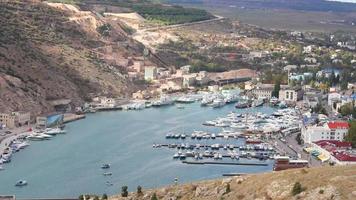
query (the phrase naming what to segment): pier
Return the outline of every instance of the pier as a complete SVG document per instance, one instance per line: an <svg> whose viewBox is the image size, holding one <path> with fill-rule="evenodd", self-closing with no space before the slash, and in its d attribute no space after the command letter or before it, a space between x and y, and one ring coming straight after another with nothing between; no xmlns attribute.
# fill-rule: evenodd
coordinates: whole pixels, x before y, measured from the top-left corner
<svg viewBox="0 0 356 200"><path fill-rule="evenodd" d="M79 115L71 113L65 113L63 117L63 123L67 123L82 119L83 119L87 116L83 115Z"/></svg>
<svg viewBox="0 0 356 200"><path fill-rule="evenodd" d="M236 165L253 166L268 166L268 164L266 163L246 163L238 162L240 163L235 162L237 163L231 162L222 162L206 161L182 161L182 163L187 164L193 164L206 165L210 164L208 165Z"/></svg>

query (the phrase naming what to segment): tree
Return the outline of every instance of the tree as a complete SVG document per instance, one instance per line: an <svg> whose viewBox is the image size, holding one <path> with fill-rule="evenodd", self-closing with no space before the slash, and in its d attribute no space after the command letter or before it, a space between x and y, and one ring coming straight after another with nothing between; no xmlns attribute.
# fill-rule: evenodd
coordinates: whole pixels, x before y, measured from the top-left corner
<svg viewBox="0 0 356 200"><path fill-rule="evenodd" d="M228 183L227 182L225 194L232 192L231 191L230 184Z"/></svg>
<svg viewBox="0 0 356 200"><path fill-rule="evenodd" d="M312 110L313 113L315 113L327 115L327 111L326 110L322 105L321 103L318 103Z"/></svg>
<svg viewBox="0 0 356 200"><path fill-rule="evenodd" d="M137 195L142 195L143 194L142 189L142 187L141 186L137 186Z"/></svg>
<svg viewBox="0 0 356 200"><path fill-rule="evenodd" d="M128 195L128 187L126 186L122 186L121 192L121 196L123 197L127 197Z"/></svg>
<svg viewBox="0 0 356 200"><path fill-rule="evenodd" d="M272 92L272 96L278 98L279 98L280 84L280 80L277 80L274 86L274 88Z"/></svg>
<svg viewBox="0 0 356 200"><path fill-rule="evenodd" d="M344 116L351 116L351 114L353 118L356 119L356 110L355 103L354 101L349 103L348 103L341 106L339 110L338 110L341 115Z"/></svg>
<svg viewBox="0 0 356 200"><path fill-rule="evenodd" d="M291 192L294 197L296 195L299 194L305 190L307 189L303 187L302 186L299 182L296 182L293 187L292 190L292 192Z"/></svg>
<svg viewBox="0 0 356 200"><path fill-rule="evenodd" d="M347 134L345 138L345 141L351 142L352 145L355 149L356 145L356 120L353 120L350 124L349 123L350 127Z"/></svg>
<svg viewBox="0 0 356 200"><path fill-rule="evenodd" d="M99 200L99 198L96 194L93 199L94 200Z"/></svg>
<svg viewBox="0 0 356 200"><path fill-rule="evenodd" d="M101 199L103 200L107 200L108 198L107 194L103 193L105 194L103 194Z"/></svg>
<svg viewBox="0 0 356 200"><path fill-rule="evenodd" d="M151 200L158 200L156 193L153 193L152 198L151 196Z"/></svg>

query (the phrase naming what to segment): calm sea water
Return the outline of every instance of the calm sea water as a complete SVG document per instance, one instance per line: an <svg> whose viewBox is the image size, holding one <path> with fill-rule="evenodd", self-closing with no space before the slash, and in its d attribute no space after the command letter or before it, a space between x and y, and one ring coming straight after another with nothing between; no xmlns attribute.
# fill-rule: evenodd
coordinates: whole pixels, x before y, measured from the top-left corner
<svg viewBox="0 0 356 200"><path fill-rule="evenodd" d="M152 108L139 111L118 111L89 114L86 119L67 124L66 128L67 134L59 135L47 141L31 142L30 146L14 155L11 163L5 165L6 170L0 171L0 194L15 194L17 198L54 197L76 197L83 193L110 194L119 193L122 185L127 185L132 192L139 184L144 188L150 188L169 184L173 184L174 178L178 178L178 183L221 177L223 173L252 173L272 170L272 161L255 161L268 163L268 166L232 166L210 165L187 165L171 158L176 150L164 148L158 149L152 149L152 143L166 143L170 141L165 139L165 135L168 131L185 132L189 133L194 130L205 130L219 133L219 128L204 127L201 122L214 119L219 116L223 116L234 110L238 112L259 112L271 113L274 109L267 107L263 107L255 109L235 110L232 104L219 109L203 107L196 103L195 104L185 105L185 109L178 109L174 106L162 108ZM113 175L109 177L102 176L103 170L99 167L104 163L110 163ZM29 184L21 188L13 186L20 179L27 180ZM243 141L227 140L232 144L243 143ZM207 143L222 143L222 139ZM113 182L113 186L106 186L107 181ZM193 144L193 140L184 141Z"/></svg>

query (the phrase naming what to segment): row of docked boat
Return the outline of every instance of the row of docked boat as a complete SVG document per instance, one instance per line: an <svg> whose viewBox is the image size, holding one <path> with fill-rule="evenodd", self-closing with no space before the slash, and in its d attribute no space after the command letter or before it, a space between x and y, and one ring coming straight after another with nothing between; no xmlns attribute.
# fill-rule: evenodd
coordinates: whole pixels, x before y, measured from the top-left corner
<svg viewBox="0 0 356 200"><path fill-rule="evenodd" d="M225 117L219 117L214 120L210 120L203 123L203 125L209 126L222 127L229 127L236 131L264 132L267 133L278 132L288 128L298 128L300 120L299 112L294 109L289 108L287 109L282 109L268 115L263 113L253 113L237 114L232 112Z"/></svg>
<svg viewBox="0 0 356 200"><path fill-rule="evenodd" d="M47 128L43 130L33 130L26 138L26 139L34 141L38 141L51 139L53 136L58 134L62 134L66 133L66 131L58 127L54 128Z"/></svg>
<svg viewBox="0 0 356 200"><path fill-rule="evenodd" d="M242 137L241 134L243 133L236 131L223 129L222 132L215 134L217 133L211 133L204 131L195 131L190 135L184 134L180 134L170 133L166 134L166 139L183 139L183 140L187 138L200 140L203 139L211 139L222 138L227 139L232 138L239 139L237 138Z"/></svg>
<svg viewBox="0 0 356 200"><path fill-rule="evenodd" d="M218 151L211 151L207 150L202 152L198 151L179 151L173 155L173 159L177 159L184 160L187 158L194 158L195 160L208 159L221 160L224 158L229 158L239 160L239 158L244 158L251 159L253 158L261 160L272 159L276 156L275 152L256 152L240 151L232 150L234 151L229 151L226 153L222 153Z"/></svg>
<svg viewBox="0 0 356 200"><path fill-rule="evenodd" d="M174 143L170 144L153 144L153 148L156 148L167 147L171 149L188 150L199 150L203 149L207 150L211 149L212 150L234 150L234 149L250 151L274 151L274 149L271 145L267 143L251 144L242 145L226 144L221 144L217 143L213 144L195 144L181 143L179 144Z"/></svg>
<svg viewBox="0 0 356 200"><path fill-rule="evenodd" d="M29 146L29 143L25 141L24 137L22 137L12 140L9 145L5 150L0 156L0 170L4 169L3 168L3 164L11 162L12 155L17 152Z"/></svg>

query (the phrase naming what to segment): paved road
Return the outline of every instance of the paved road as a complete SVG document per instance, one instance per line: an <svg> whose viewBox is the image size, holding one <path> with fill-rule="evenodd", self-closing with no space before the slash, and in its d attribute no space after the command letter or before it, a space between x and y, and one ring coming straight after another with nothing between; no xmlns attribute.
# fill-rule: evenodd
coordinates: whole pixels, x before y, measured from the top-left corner
<svg viewBox="0 0 356 200"><path fill-rule="evenodd" d="M290 135L285 137L286 141L286 145L290 148L297 152L301 157L301 159L308 160L309 162L309 166L321 166L322 164L321 162L314 157L304 151L303 150L303 146L299 145L295 139L298 133L294 133Z"/></svg>
<svg viewBox="0 0 356 200"><path fill-rule="evenodd" d="M1 156L6 148L7 148L11 141L21 136L29 134L29 132L25 132L32 126L25 126L21 127L9 130L13 133L2 136L0 136L0 154Z"/></svg>

